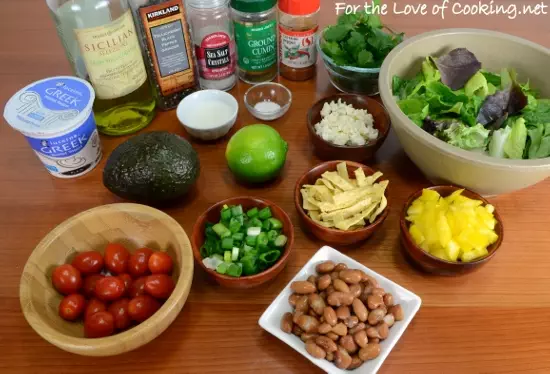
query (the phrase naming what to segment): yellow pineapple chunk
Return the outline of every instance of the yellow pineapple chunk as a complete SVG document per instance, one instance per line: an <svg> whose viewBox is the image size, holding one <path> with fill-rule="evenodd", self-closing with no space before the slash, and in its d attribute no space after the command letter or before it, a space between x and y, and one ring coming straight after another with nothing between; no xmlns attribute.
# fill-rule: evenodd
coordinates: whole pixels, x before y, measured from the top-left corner
<svg viewBox="0 0 550 374"><path fill-rule="evenodd" d="M439 200L440 196L438 192L428 189L424 189L420 198L418 198L422 201L435 201Z"/></svg>
<svg viewBox="0 0 550 374"><path fill-rule="evenodd" d="M488 255L489 254L487 249L485 248L479 248L472 251L466 252L462 254L461 259L464 262L471 262L479 259Z"/></svg>
<svg viewBox="0 0 550 374"><path fill-rule="evenodd" d="M409 231L413 239L417 245L418 245L422 244L425 240L425 238L421 231L417 226L413 224L413 225L410 226Z"/></svg>

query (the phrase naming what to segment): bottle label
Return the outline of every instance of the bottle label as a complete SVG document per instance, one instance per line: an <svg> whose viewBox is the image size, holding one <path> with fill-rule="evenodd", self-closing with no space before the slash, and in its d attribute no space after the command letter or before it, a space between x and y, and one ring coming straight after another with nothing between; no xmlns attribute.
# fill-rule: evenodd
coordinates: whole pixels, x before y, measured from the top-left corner
<svg viewBox="0 0 550 374"><path fill-rule="evenodd" d="M236 62L235 59L235 48L234 41L232 41L227 33L221 32L215 32L204 37L200 46L196 45L196 54L199 65L200 74L202 78L212 80L218 80L226 78L234 74Z"/></svg>
<svg viewBox="0 0 550 374"><path fill-rule="evenodd" d="M282 64L294 68L306 68L315 65L317 60L317 53L315 43L316 34L318 30L318 27L305 31L291 31L279 25L280 37L280 60Z"/></svg>
<svg viewBox="0 0 550 374"><path fill-rule="evenodd" d="M239 61L239 65L243 70L252 71L259 71L266 70L277 64L277 53L276 20L256 25L249 25L234 21L236 42Z"/></svg>
<svg viewBox="0 0 550 374"><path fill-rule="evenodd" d="M99 27L79 29L74 30L89 77L96 93L96 97L104 100L122 97L131 93L140 87L146 81L147 76L130 9L126 13L111 23Z"/></svg>
<svg viewBox="0 0 550 374"><path fill-rule="evenodd" d="M191 43L188 31L188 26L185 16L185 10L181 0L172 0L156 5L140 8L141 19L145 29L150 56L154 66L156 80L160 87L163 96L167 96L195 86L194 65L192 54Z"/></svg>

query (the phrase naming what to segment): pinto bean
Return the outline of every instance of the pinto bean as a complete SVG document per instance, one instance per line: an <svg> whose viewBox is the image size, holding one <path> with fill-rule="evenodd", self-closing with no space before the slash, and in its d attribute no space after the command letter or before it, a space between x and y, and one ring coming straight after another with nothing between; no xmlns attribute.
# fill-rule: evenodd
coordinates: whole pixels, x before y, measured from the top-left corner
<svg viewBox="0 0 550 374"><path fill-rule="evenodd" d="M325 307L326 307L325 301L317 294L309 294L308 297L309 305L314 312L318 315L322 315Z"/></svg>
<svg viewBox="0 0 550 374"><path fill-rule="evenodd" d="M296 281L291 284L291 290L299 294L308 294L316 292L316 285L307 281Z"/></svg>
<svg viewBox="0 0 550 374"><path fill-rule="evenodd" d="M368 311L366 307L360 299L355 298L352 304L353 310L358 319L362 322L366 322L369 315Z"/></svg>
<svg viewBox="0 0 550 374"><path fill-rule="evenodd" d="M336 291L332 293L327 297L327 301L329 305L338 307L344 305L348 306L352 304L353 300L353 296L350 294L337 291Z"/></svg>
<svg viewBox="0 0 550 374"><path fill-rule="evenodd" d="M329 338L324 336L320 336L315 339L316 344L322 348L327 352L334 352L337 350L337 346L335 342Z"/></svg>
<svg viewBox="0 0 550 374"><path fill-rule="evenodd" d="M329 274L325 274L318 278L317 286L318 290L322 291L327 289L331 284L332 283L332 279Z"/></svg>
<svg viewBox="0 0 550 374"><path fill-rule="evenodd" d="M338 319L343 320L344 320L351 316L350 308L347 306L341 306L337 308L336 313Z"/></svg>
<svg viewBox="0 0 550 374"><path fill-rule="evenodd" d="M288 312L284 314L281 320L281 330L287 333L291 333L292 332L293 324L293 314Z"/></svg>
<svg viewBox="0 0 550 374"><path fill-rule="evenodd" d="M329 260L319 264L316 267L316 271L321 274L326 274L332 272L336 266L334 262Z"/></svg>
<svg viewBox="0 0 550 374"><path fill-rule="evenodd" d="M317 333L319 325L320 325L319 321L315 318L311 316L305 315L303 315L298 318L297 324L304 332L309 333Z"/></svg>
<svg viewBox="0 0 550 374"><path fill-rule="evenodd" d="M360 273L356 270L344 270L339 272L339 278L348 284L357 284L362 281L361 280L362 278L361 273Z"/></svg>
<svg viewBox="0 0 550 374"><path fill-rule="evenodd" d="M353 336L356 343L359 347L364 348L368 344L368 340L369 341L365 330L361 330L361 331L356 332Z"/></svg>
<svg viewBox="0 0 550 374"><path fill-rule="evenodd" d="M323 316L326 322L332 326L336 325L338 321L338 318L336 313L332 307L328 306L326 307L325 307L323 312Z"/></svg>
<svg viewBox="0 0 550 374"><path fill-rule="evenodd" d="M372 360L373 359L379 356L380 352L380 345L375 343L370 343L365 347L361 348L359 352L359 358L364 361Z"/></svg>
<svg viewBox="0 0 550 374"><path fill-rule="evenodd" d="M322 359L326 357L326 352L320 347L312 340L311 340L307 342L305 347L307 352L312 356L319 359Z"/></svg>
<svg viewBox="0 0 550 374"><path fill-rule="evenodd" d="M350 289L349 287L343 280L339 279L335 279L333 282L333 285L336 291L338 291L346 293L350 293Z"/></svg>

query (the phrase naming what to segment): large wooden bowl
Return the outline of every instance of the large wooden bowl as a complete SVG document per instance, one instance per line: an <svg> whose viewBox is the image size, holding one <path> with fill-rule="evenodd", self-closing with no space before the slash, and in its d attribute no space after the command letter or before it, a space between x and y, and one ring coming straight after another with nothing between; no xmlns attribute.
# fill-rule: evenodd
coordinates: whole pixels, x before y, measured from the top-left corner
<svg viewBox="0 0 550 374"><path fill-rule="evenodd" d="M310 218L308 214L303 207L303 198L301 192L302 186L307 185L313 185L326 171L336 171L339 163L346 162L349 178L355 178L354 171L359 168L362 168L366 176L372 175L377 171L367 166L356 162L346 161L329 161L318 165L303 175L296 183L294 194L295 206L303 228L325 243L342 246L347 246L360 243L364 241L374 234L382 225L389 213L390 203L388 198L388 205L384 211L379 215L373 223L364 227L354 230L344 231L334 228L328 228L320 225Z"/></svg>
<svg viewBox="0 0 550 374"><path fill-rule="evenodd" d="M243 289L255 287L265 283L273 279L283 270L287 263L294 241L294 228L290 219L283 209L268 200L252 197L235 197L219 202L211 207L197 219L191 239L193 252L195 259L199 265L215 282L224 287L236 289ZM281 256L273 266L258 274L250 276L243 276L237 278L220 274L213 270L206 268L202 261L200 250L205 240L205 228L207 222L215 223L220 221L220 216L221 210L224 205L232 206L237 205L242 205L244 212L257 206L258 210L270 206L273 217L279 219L283 224L282 233L287 236L288 240Z"/></svg>
<svg viewBox="0 0 550 374"><path fill-rule="evenodd" d="M406 219L407 212L412 203L422 195L422 189L410 196L401 213L400 220L400 227L402 248L407 258L414 264L426 272L438 275L451 276L468 273L478 269L492 259L501 245L504 237L503 222L497 210L493 213L497 223L495 227L495 231L499 238L495 243L488 247L489 255L474 261L466 263L459 261L455 262L443 260L432 255L421 248L417 245L409 232L410 223ZM463 188L450 185L439 185L428 188L439 193L442 197L446 197L458 190ZM482 201L484 206L490 204L487 200L475 192L465 189L463 195L469 198Z"/></svg>
<svg viewBox="0 0 550 374"><path fill-rule="evenodd" d="M50 232L33 251L25 266L20 285L20 302L26 320L37 333L50 343L66 351L87 356L111 356L133 350L151 341L163 332L174 320L183 307L190 290L193 274L193 258L190 242L185 232L175 220L163 212L150 207L134 204L113 204L94 208L79 214L67 220ZM110 337L95 339L84 338L83 324L64 321L58 315L58 306L62 297L52 286L51 275L54 268L71 260L77 252L92 250L102 252L107 244L113 242L124 244L131 252L145 246L155 250L167 251L174 261L173 276L176 282L176 286L172 294L159 311L146 321L126 331Z"/></svg>

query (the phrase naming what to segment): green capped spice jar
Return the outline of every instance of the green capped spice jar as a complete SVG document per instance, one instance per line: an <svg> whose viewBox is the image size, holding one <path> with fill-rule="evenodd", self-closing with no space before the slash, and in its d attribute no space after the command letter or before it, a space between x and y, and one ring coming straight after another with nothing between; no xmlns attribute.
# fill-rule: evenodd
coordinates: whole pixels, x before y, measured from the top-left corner
<svg viewBox="0 0 550 374"><path fill-rule="evenodd" d="M232 0L231 3L233 20L238 56L238 70L240 79L247 83L254 84L273 80L277 75L278 70L277 57L277 31L276 8L277 0Z"/></svg>

